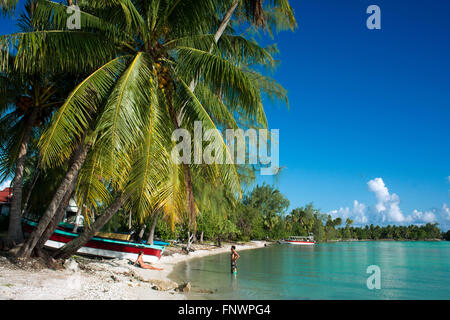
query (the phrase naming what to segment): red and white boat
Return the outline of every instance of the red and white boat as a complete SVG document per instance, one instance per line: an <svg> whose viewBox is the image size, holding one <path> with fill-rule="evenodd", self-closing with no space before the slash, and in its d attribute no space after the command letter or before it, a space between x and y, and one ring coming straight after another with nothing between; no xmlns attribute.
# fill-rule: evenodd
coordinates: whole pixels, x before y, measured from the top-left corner
<svg viewBox="0 0 450 320"><path fill-rule="evenodd" d="M307 236L291 236L286 239L278 241L282 244L303 245L307 245L308 246L316 244L313 236L311 233Z"/></svg>
<svg viewBox="0 0 450 320"><path fill-rule="evenodd" d="M153 245L149 245L112 239L94 237L76 252L76 253L102 257L124 259L136 260L140 251L144 252L143 259L146 262L154 262L159 260L164 250L165 246ZM45 244L45 246L52 249L56 249L60 248L78 236L79 234L57 228L50 238ZM30 234L36 226L36 222L24 218L23 223L24 232Z"/></svg>

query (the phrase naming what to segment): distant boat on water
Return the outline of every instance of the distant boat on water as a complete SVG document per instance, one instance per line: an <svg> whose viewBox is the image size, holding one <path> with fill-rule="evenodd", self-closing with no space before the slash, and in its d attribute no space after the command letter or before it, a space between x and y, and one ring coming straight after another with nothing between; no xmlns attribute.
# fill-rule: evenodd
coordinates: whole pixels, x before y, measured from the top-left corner
<svg viewBox="0 0 450 320"><path fill-rule="evenodd" d="M146 262L154 262L159 260L166 246L158 245L150 245L101 237L95 236L76 252L76 253L102 257L124 259L136 260L140 251L144 252L143 259ZM58 227L47 242L46 241L45 246L51 249L58 249L75 238L79 236L79 233L75 233L68 230L64 230L60 225ZM37 223L28 219L23 219L24 232L30 234L37 225Z"/></svg>
<svg viewBox="0 0 450 320"><path fill-rule="evenodd" d="M286 239L282 240L277 241L282 244L301 245L314 245L315 243L315 241L312 233L311 233L307 236L291 236Z"/></svg>

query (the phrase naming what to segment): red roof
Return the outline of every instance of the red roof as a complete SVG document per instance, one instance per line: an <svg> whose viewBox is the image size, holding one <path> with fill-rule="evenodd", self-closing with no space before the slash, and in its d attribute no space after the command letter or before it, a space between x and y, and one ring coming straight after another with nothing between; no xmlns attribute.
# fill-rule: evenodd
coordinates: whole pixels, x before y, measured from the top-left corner
<svg viewBox="0 0 450 320"><path fill-rule="evenodd" d="M6 203L10 202L10 201L12 190L11 188L6 188L2 191L0 191L0 203Z"/></svg>

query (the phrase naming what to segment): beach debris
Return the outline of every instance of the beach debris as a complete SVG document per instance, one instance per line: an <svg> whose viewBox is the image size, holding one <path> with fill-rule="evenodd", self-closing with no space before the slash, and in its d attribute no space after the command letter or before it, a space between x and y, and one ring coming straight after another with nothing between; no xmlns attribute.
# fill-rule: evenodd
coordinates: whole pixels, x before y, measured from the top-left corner
<svg viewBox="0 0 450 320"><path fill-rule="evenodd" d="M115 275L111 275L110 278L115 282L119 282L119 280Z"/></svg>
<svg viewBox="0 0 450 320"><path fill-rule="evenodd" d="M183 247L182 250L182 252L186 253L184 254L189 254L190 252L194 252L196 251L192 248Z"/></svg>
<svg viewBox="0 0 450 320"><path fill-rule="evenodd" d="M9 254L9 255L13 256L17 255L18 251L19 251L23 244L24 243L16 245L15 243L10 244L12 245L7 245L5 242L2 249L3 251L7 251Z"/></svg>
<svg viewBox="0 0 450 320"><path fill-rule="evenodd" d="M10 288L14 286L14 284L8 283L7 284L3 284L1 285L9 288Z"/></svg>
<svg viewBox="0 0 450 320"><path fill-rule="evenodd" d="M178 286L177 291L183 292L187 293L185 292L190 292L191 288L191 286L190 282L186 282L188 283L184 283Z"/></svg>
<svg viewBox="0 0 450 320"><path fill-rule="evenodd" d="M168 291L176 289L178 285L174 282L173 281L157 280L149 280L147 281L153 285L152 288L153 290L164 291Z"/></svg>
<svg viewBox="0 0 450 320"><path fill-rule="evenodd" d="M209 294L213 294L214 292L213 290L201 289L200 288L198 292L200 293Z"/></svg>
<svg viewBox="0 0 450 320"><path fill-rule="evenodd" d="M78 264L75 260L71 259L69 259L65 261L63 265L65 269L74 272L78 272L79 269Z"/></svg>

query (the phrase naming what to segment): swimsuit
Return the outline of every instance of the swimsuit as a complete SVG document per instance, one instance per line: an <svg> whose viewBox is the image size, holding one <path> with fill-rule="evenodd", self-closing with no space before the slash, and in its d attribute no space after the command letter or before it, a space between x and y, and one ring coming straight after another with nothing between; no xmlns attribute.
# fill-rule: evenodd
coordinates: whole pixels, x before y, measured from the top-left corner
<svg viewBox="0 0 450 320"><path fill-rule="evenodd" d="M237 271L237 266L236 261L231 261L231 273L233 273Z"/></svg>

